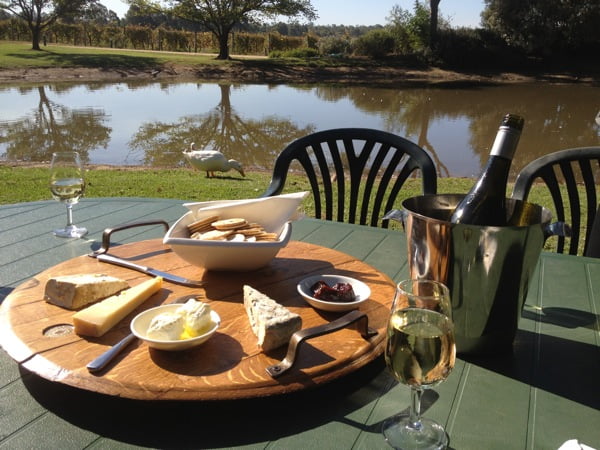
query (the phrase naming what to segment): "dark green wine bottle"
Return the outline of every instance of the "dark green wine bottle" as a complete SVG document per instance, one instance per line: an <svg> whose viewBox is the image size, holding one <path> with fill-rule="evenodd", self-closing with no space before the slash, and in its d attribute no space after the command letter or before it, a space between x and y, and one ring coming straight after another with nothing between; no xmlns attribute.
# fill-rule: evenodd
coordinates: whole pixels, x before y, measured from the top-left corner
<svg viewBox="0 0 600 450"><path fill-rule="evenodd" d="M506 201L506 193L509 171L513 156L518 143L524 122L522 117L512 114L507 114L504 118L494 141L487 164L473 187L469 192L459 203L450 218L450 222L483 226L503 226L507 224Z"/></svg>

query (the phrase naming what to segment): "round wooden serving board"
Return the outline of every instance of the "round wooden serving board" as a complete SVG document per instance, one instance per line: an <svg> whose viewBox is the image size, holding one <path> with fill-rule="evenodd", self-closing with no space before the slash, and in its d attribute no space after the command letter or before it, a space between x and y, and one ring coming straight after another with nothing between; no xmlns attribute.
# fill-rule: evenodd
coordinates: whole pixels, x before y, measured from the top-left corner
<svg viewBox="0 0 600 450"><path fill-rule="evenodd" d="M205 288L191 288L165 282L162 289L101 338L91 338L74 334L71 328L73 312L44 301L45 284L51 276L85 273L102 273L126 279L132 287L146 279L147 275L84 256L77 257L46 270L18 287L5 299L0 308L0 343L10 356L29 370L47 379L95 392L137 399L160 400L223 400L274 395L313 387L355 371L382 354L384 343L386 322L396 286L389 277L357 259L341 252L307 243L292 241L263 269L246 273L204 271L183 261L158 239L111 247L110 254L191 279L205 280ZM302 316L304 329L329 322L345 314L317 311L306 303L296 290L297 283L304 278L316 274L341 274L359 279L368 284L372 292L371 298L359 308L368 315L370 327L379 333L367 341L352 327L306 341L300 346L294 367L276 379L268 375L265 368L285 358L286 346L265 354L258 347L243 305L242 285L248 284ZM145 309L172 301L179 296L199 293L222 318L221 327L210 340L196 348L180 352L170 352L151 349L140 340L132 344L105 370L97 374L88 373L86 365L129 333L129 323L136 314Z"/></svg>

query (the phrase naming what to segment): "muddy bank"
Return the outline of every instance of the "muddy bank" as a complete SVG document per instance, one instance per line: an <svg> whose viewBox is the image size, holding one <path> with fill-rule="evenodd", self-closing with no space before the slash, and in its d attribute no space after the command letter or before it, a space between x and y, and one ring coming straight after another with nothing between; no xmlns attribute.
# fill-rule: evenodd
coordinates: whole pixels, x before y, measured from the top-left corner
<svg viewBox="0 0 600 450"><path fill-rule="evenodd" d="M377 66L351 66L319 67L274 65L257 62L240 61L232 64L186 66L172 64L154 69L110 68L38 68L0 69L0 83L7 84L27 82L90 81L161 80L184 81L195 80L257 83L316 84L332 84L365 85L387 87L401 86L446 85L450 86L476 84L521 83L538 81L556 83L581 83L598 84L598 78L595 74L585 75L578 75L567 73L543 73L527 74L510 72L492 73L471 73L433 68L412 68Z"/></svg>

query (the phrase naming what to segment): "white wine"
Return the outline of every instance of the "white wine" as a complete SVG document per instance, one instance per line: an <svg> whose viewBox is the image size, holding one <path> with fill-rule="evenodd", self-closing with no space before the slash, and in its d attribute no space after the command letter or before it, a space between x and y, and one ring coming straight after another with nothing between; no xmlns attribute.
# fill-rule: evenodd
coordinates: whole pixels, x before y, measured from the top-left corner
<svg viewBox="0 0 600 450"><path fill-rule="evenodd" d="M447 377L454 366L456 353L452 322L448 317L435 311L417 308L407 308L394 313L390 319L387 331L387 341L385 353L386 362L396 379L405 384L417 387L431 387L441 382Z"/></svg>
<svg viewBox="0 0 600 450"><path fill-rule="evenodd" d="M80 178L66 178L64 179L59 179L51 180L50 188L53 198L64 203L70 203L72 204L77 203L84 192L85 186L84 180Z"/></svg>
<svg viewBox="0 0 600 450"><path fill-rule="evenodd" d="M524 121L522 117L512 114L506 114L500 127L490 153L489 159L482 173L473 187L457 206L450 219L450 223L459 223L484 226L504 226L508 222L505 202L507 183L511 162L520 137Z"/></svg>

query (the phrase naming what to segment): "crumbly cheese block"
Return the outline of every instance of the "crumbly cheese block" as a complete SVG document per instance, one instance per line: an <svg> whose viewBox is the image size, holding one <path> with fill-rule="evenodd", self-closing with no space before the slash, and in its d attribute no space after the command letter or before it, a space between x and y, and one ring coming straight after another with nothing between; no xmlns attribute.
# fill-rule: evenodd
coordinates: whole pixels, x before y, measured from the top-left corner
<svg viewBox="0 0 600 450"><path fill-rule="evenodd" d="M302 327L302 320L300 316L292 312L272 299L253 288L247 285L243 286L244 298L244 304L253 332L257 336L258 344L264 352L289 343L291 336Z"/></svg>
<svg viewBox="0 0 600 450"><path fill-rule="evenodd" d="M102 274L77 274L73 275L59 276L50 278L46 284L45 289L45 300L53 304L69 309L75 310L89 304L108 297L117 293L120 291L129 287L127 282L118 278Z"/></svg>
<svg viewBox="0 0 600 450"><path fill-rule="evenodd" d="M145 281L140 284L123 291L118 294L94 304L74 314L73 319L74 329L77 334L98 337L104 334L146 300L152 295L161 289L163 280L162 277L157 277Z"/></svg>

